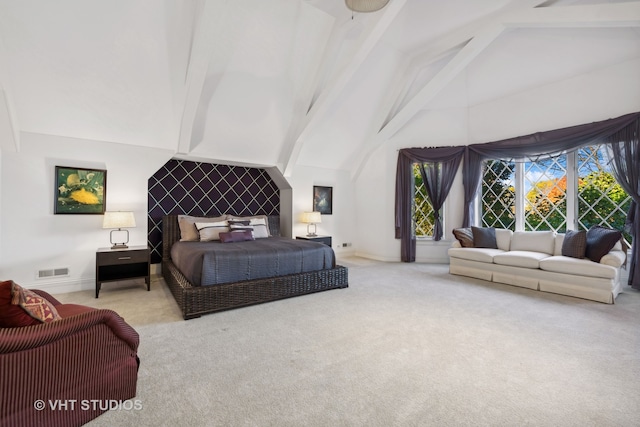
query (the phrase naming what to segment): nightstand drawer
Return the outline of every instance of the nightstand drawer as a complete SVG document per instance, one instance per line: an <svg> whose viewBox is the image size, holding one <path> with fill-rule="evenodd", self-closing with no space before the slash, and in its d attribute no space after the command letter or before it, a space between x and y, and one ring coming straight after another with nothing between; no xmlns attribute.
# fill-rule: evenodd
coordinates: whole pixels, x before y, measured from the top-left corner
<svg viewBox="0 0 640 427"><path fill-rule="evenodd" d="M129 250L127 251L101 252L97 252L97 261L99 265L108 264L106 265L117 264L123 264L143 262L147 262L149 254L147 250Z"/></svg>

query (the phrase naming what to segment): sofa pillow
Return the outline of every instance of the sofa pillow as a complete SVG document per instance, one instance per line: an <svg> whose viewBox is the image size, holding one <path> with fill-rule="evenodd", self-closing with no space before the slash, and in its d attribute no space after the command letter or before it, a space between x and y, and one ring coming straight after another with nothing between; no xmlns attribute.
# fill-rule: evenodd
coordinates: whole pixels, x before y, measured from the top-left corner
<svg viewBox="0 0 640 427"><path fill-rule="evenodd" d="M199 235L199 240L204 242L209 241L215 241L220 240L219 234L222 232L229 232L230 230L227 220L224 221L214 222L196 222L195 225L198 231Z"/></svg>
<svg viewBox="0 0 640 427"><path fill-rule="evenodd" d="M471 228L473 236L474 247L479 248L490 248L497 249L497 243L496 239L495 228L491 227L476 227L472 226Z"/></svg>
<svg viewBox="0 0 640 427"><path fill-rule="evenodd" d="M622 234L620 231L595 225L588 230L586 234L586 257L595 262L600 262L601 258L608 253L621 238Z"/></svg>
<svg viewBox="0 0 640 427"><path fill-rule="evenodd" d="M587 238L586 240L586 231L582 230L578 231L568 230L565 235L562 245L561 255L564 256L581 259L585 258Z"/></svg>
<svg viewBox="0 0 640 427"><path fill-rule="evenodd" d="M473 233L470 227L466 228L458 228L453 230L454 237L459 241L462 247L474 247Z"/></svg>
<svg viewBox="0 0 640 427"><path fill-rule="evenodd" d="M46 299L34 292L23 288L14 282L11 282L11 303L12 305L21 307L29 316L36 320L36 324L50 322L62 319L56 310L55 306Z"/></svg>
<svg viewBox="0 0 640 427"><path fill-rule="evenodd" d="M199 234L198 230L195 225L196 222L202 223L211 222L217 222L224 221L227 217L227 215L223 215L218 217L199 217L184 215L178 215L178 222L180 230L180 241L196 241L200 240Z"/></svg>
<svg viewBox="0 0 640 427"><path fill-rule="evenodd" d="M239 231L221 232L219 235L221 243L228 243L244 241L251 241L255 240L253 234L252 230L243 230Z"/></svg>

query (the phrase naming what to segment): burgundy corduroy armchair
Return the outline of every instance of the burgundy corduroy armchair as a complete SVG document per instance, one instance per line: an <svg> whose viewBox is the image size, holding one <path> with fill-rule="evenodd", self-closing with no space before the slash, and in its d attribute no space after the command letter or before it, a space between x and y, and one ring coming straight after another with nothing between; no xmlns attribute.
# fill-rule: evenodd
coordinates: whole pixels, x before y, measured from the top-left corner
<svg viewBox="0 0 640 427"><path fill-rule="evenodd" d="M98 309L72 304L62 304L45 291L32 290L53 304L62 318L53 322L24 327L0 328L0 426L79 426L95 418L121 401L135 397L139 361L137 354L139 339L137 332L112 310Z"/></svg>

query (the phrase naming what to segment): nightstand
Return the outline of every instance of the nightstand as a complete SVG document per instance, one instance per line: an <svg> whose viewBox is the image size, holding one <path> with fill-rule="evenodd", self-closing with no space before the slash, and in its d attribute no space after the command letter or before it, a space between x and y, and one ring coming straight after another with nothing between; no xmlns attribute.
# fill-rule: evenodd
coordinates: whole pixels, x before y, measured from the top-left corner
<svg viewBox="0 0 640 427"><path fill-rule="evenodd" d="M96 286L95 295L97 299L103 282L118 281L139 278L144 278L147 285L147 290L150 291L150 251L148 246L132 246L122 249L99 248L96 253Z"/></svg>
<svg viewBox="0 0 640 427"><path fill-rule="evenodd" d="M319 235L315 236L296 236L296 239L303 240L307 240L322 243L326 245L331 247L332 245L332 237L330 236L324 236Z"/></svg>

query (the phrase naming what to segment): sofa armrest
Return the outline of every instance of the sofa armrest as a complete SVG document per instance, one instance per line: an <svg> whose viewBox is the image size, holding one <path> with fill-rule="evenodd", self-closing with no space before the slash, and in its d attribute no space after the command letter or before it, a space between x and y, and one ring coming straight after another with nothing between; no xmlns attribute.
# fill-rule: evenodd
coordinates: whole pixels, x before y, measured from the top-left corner
<svg viewBox="0 0 640 427"><path fill-rule="evenodd" d="M114 335L126 343L132 350L136 351L139 344L139 334L115 312L107 309L99 309L69 317L56 321L38 325L12 328L0 328L0 354L28 350L58 341L103 323L110 328Z"/></svg>
<svg viewBox="0 0 640 427"><path fill-rule="evenodd" d="M600 261L600 264L608 265L616 268L620 268L624 263L626 259L626 253L621 250L612 250L607 254L602 257Z"/></svg>

